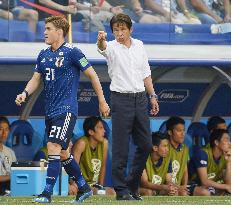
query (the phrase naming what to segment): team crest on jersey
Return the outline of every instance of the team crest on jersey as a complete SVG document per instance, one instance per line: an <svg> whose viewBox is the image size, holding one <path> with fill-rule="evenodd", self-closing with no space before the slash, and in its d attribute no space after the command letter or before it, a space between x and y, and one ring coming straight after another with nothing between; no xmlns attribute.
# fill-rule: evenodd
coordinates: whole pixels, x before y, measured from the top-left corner
<svg viewBox="0 0 231 205"><path fill-rule="evenodd" d="M162 182L162 178L158 175L153 175L152 182L154 184L158 184L159 186Z"/></svg>
<svg viewBox="0 0 231 205"><path fill-rule="evenodd" d="M64 57L57 57L56 60L55 64L57 68L58 67L61 67L63 65Z"/></svg>
<svg viewBox="0 0 231 205"><path fill-rule="evenodd" d="M62 56L63 54L63 52L59 52L59 55Z"/></svg>
<svg viewBox="0 0 231 205"><path fill-rule="evenodd" d="M44 57L41 62L41 63L45 63L46 59Z"/></svg>
<svg viewBox="0 0 231 205"><path fill-rule="evenodd" d="M177 173L179 172L180 168L180 163L176 160L175 159L172 163L172 181L175 183L177 183Z"/></svg>

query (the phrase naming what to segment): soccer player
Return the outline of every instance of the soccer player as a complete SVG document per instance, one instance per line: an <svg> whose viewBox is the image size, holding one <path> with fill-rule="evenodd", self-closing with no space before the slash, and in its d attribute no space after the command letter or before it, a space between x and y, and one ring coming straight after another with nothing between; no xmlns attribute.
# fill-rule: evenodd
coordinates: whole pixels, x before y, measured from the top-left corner
<svg viewBox="0 0 231 205"><path fill-rule="evenodd" d="M176 116L172 116L174 117L171 117L167 120L166 125L167 131L170 137L169 150L169 154L172 160L172 179L174 184L177 185L178 189L178 195L187 195L188 193L187 189L188 177L188 169L187 165L189 157L189 150L186 144L183 143L185 138L185 121L181 118Z"/></svg>
<svg viewBox="0 0 231 205"><path fill-rule="evenodd" d="M210 144L200 150L193 155L191 159L189 168L191 181L194 182L194 187L202 186L207 189L208 195L212 195L231 194L231 160L230 137L228 131L223 129L215 129L210 136ZM194 191L192 188L191 192L193 193Z"/></svg>
<svg viewBox="0 0 231 205"><path fill-rule="evenodd" d="M139 191L141 195L148 195L150 196L155 195L159 193L161 195L176 195L177 193L177 188L172 182L172 162L168 152L169 140L168 135L160 132L154 132L156 133L152 133L152 142L153 146L152 153L150 154L146 163L146 167L143 172L141 179L141 187Z"/></svg>
<svg viewBox="0 0 231 205"><path fill-rule="evenodd" d="M48 139L47 147L48 149L48 165L46 183L44 190L41 195L34 199L35 202L43 203L47 203L51 202L51 195L60 170L60 154L68 148L69 141L72 135L77 116L77 91L79 83L80 71L82 71L90 80L98 97L99 103L99 111L104 116L108 116L110 110L108 105L105 100L101 86L97 75L92 67L84 55L80 50L65 42L65 37L69 29L69 25L66 19L60 16L53 16L45 19L45 43L51 46L41 51L37 59L37 62L34 73L31 79L27 84L24 91L16 97L15 103L20 106L38 87L41 79L43 79L45 95L45 112L46 128ZM69 158L62 162L65 169L68 174L76 183L79 189L75 202L78 203L92 195L91 189L82 176L79 166L70 154Z"/></svg>
<svg viewBox="0 0 231 205"><path fill-rule="evenodd" d="M92 188L94 194L98 194L115 195L115 193L113 189L109 187L104 187L104 182L106 170L106 166L108 154L108 141L105 137L105 131L102 119L100 117L92 116L85 119L83 126L85 136L81 137L74 145L72 150L75 160L79 163L81 171L84 177L87 182Z"/></svg>

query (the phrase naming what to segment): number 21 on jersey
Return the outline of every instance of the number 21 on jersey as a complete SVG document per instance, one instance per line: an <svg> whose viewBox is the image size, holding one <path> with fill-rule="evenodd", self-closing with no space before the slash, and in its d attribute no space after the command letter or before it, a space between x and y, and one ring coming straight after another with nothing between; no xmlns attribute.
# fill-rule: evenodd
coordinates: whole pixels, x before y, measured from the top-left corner
<svg viewBox="0 0 231 205"><path fill-rule="evenodd" d="M55 73L55 69L50 68L46 68L46 80L49 81L54 80Z"/></svg>

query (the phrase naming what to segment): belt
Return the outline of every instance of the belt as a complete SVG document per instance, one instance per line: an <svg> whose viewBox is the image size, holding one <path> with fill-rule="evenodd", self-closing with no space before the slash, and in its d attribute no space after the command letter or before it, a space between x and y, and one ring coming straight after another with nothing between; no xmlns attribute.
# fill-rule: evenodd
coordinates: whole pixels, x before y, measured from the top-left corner
<svg viewBox="0 0 231 205"><path fill-rule="evenodd" d="M129 97L133 98L146 96L146 92L145 91L141 92L133 93L122 93L114 91L112 91L110 92L116 95Z"/></svg>

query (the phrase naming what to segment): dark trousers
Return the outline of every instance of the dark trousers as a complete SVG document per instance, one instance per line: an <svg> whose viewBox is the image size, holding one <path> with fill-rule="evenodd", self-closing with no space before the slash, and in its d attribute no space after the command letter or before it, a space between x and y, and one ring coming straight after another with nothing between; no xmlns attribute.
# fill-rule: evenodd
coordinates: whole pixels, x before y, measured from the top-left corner
<svg viewBox="0 0 231 205"><path fill-rule="evenodd" d="M8 190L10 190L10 181L5 181L7 182L0 182L0 195L5 195L5 191Z"/></svg>
<svg viewBox="0 0 231 205"><path fill-rule="evenodd" d="M150 128L150 124L147 106L148 106L147 98L145 92L140 93L137 95L117 93L118 92L111 92L111 103L112 125L112 179L114 188L116 192L119 196L126 194L130 192L136 192L139 186L142 173L146 163L147 158L152 149L151 135ZM134 158L128 175L126 179L126 171L128 159L129 145L129 141L131 135L134 143L137 146Z"/></svg>

